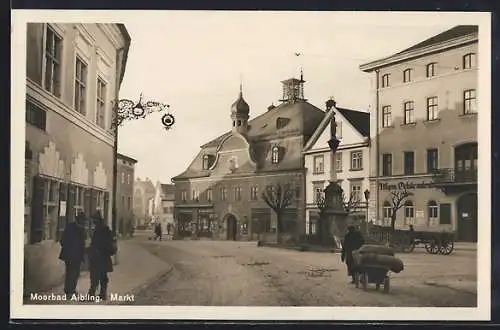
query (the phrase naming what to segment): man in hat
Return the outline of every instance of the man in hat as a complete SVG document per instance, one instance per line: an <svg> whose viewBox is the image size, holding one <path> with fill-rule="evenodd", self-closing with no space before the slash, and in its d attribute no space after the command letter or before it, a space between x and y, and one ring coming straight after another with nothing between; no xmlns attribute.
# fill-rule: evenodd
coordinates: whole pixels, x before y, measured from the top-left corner
<svg viewBox="0 0 500 330"><path fill-rule="evenodd" d="M85 230L83 226L85 218L83 213L79 213L76 217L75 221L70 220L70 221L66 226L60 241L61 247L61 251L59 257L60 260L64 261L65 265L65 274L64 291L66 295L71 295L76 293L76 287L80 273L81 265L84 260L85 250L85 241L86 237Z"/></svg>
<svg viewBox="0 0 500 330"><path fill-rule="evenodd" d="M97 212L94 218L95 227L89 250L90 272L90 280L91 282L89 291L89 295L94 296L99 285L100 287L100 293L99 295L102 300L107 300L107 289L109 280L107 273L113 271L111 256L116 253L116 247L115 240L109 227L105 223L99 212L98 214Z"/></svg>
<svg viewBox="0 0 500 330"><path fill-rule="evenodd" d="M352 282L350 283L355 283L355 273L353 270L353 252L361 247L364 243L364 239L360 232L356 228L355 226L351 225L348 228L348 232L345 237L342 245L341 260L346 263L347 268L348 272L348 276L352 276Z"/></svg>

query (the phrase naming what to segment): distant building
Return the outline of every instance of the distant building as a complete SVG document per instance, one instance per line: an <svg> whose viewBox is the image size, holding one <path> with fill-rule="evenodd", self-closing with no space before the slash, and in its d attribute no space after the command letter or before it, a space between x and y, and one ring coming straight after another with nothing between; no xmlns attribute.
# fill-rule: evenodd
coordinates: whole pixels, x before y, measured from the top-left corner
<svg viewBox="0 0 500 330"><path fill-rule="evenodd" d="M362 221L366 218L367 204L365 197L365 192L369 187L369 159L370 113L351 110L334 106L328 112L309 141L304 148L306 172L306 234L315 235L319 216L317 202L318 197L323 197L323 192L331 180L338 182L344 191L346 205L351 198L352 204L351 213L358 221ZM336 138L341 141L334 155L327 142L332 138L332 121L335 115Z"/></svg>
<svg viewBox="0 0 500 330"><path fill-rule="evenodd" d="M390 221L390 192L405 188L414 194L405 200L403 208L397 213L396 228L407 228L411 223L416 230L455 231L458 240L477 241L477 172L478 149L477 138L478 26L457 26L393 55L361 66L361 70L370 73L372 78L373 96L371 119L371 186L370 217L387 226Z"/></svg>
<svg viewBox="0 0 500 330"><path fill-rule="evenodd" d="M154 202L153 218L158 221L164 226L168 224L174 224L174 217L175 195L175 184L163 184L158 181L156 185L156 191L155 195Z"/></svg>
<svg viewBox="0 0 500 330"><path fill-rule="evenodd" d="M121 235L126 235L135 224L134 219L133 201L134 193L134 171L137 160L119 153L117 159L117 194L118 198L117 203L117 218L118 230Z"/></svg>
<svg viewBox="0 0 500 330"><path fill-rule="evenodd" d="M150 204L152 205L156 192L155 187L151 180L148 177L144 180L137 178L134 183L134 190L133 205L134 215L136 219L136 224L141 226L146 224L151 220L152 212L153 214Z"/></svg>
<svg viewBox="0 0 500 330"><path fill-rule="evenodd" d="M290 236L297 236L305 233L304 210L305 199L304 186L304 157L301 151L326 113L306 101L303 91L304 79L283 80L283 97L280 105L270 106L266 112L250 120L250 108L244 99L241 90L239 97L232 105L228 127L233 127L230 131L203 145L187 169L182 173L172 179L176 187L175 217L181 230L188 231L194 223L198 229L199 235L231 240L245 240L258 239L259 234L272 234L276 229L276 215L262 199L262 194L268 186L276 188L278 183L288 186L288 190L292 193L290 205L284 210L282 227L280 233Z"/></svg>

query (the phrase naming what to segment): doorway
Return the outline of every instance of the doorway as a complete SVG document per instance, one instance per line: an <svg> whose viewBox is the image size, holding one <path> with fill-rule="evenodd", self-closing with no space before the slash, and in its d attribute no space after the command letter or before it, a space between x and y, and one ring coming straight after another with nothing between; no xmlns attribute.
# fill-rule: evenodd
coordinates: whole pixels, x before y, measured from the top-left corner
<svg viewBox="0 0 500 330"><path fill-rule="evenodd" d="M237 221L234 215L229 214L227 217L227 221L226 238L227 240L231 240L235 241L236 240L237 232Z"/></svg>
<svg viewBox="0 0 500 330"><path fill-rule="evenodd" d="M478 229L477 222L477 193L469 193L460 197L457 201L457 240L465 242L477 242L477 233Z"/></svg>

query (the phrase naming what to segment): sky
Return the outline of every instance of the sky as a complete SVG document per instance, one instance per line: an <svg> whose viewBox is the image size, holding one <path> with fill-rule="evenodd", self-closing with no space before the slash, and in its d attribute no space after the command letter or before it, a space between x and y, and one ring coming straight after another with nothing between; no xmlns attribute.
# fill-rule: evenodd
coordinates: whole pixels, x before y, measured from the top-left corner
<svg viewBox="0 0 500 330"><path fill-rule="evenodd" d="M201 145L231 129L230 108L238 95L241 81L244 98L249 105L251 119L264 112L271 103L277 105L282 93L281 81L291 77L298 77L302 67L305 81L305 96L311 104L323 109L326 100L332 96L340 107L369 112L370 96L370 75L358 69L361 64L391 55L459 24L460 20L433 19L433 14L427 14L425 19L405 19L404 15L366 16L357 13L307 12L163 12L147 19L123 19L132 40L125 73L119 97L137 101L141 92L145 98L170 104L170 112L176 119L173 129L166 131L161 123L161 115L156 113L144 119L127 122L119 129L119 152L136 159L136 176L142 179L149 178L154 182L170 183L172 178L185 170L199 151Z"/></svg>

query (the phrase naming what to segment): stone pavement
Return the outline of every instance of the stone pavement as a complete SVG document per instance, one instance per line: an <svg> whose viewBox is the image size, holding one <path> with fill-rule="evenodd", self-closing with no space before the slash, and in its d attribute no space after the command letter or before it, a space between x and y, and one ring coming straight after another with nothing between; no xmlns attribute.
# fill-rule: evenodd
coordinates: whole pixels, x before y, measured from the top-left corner
<svg viewBox="0 0 500 330"><path fill-rule="evenodd" d="M114 294L123 295L133 295L138 291L157 280L167 273L172 269L170 265L159 258L136 243L132 240L118 240L118 262L114 267L113 272L107 274L109 275L108 295ZM77 294L86 294L89 288L90 282L89 271L82 271L78 282L77 289ZM63 282L57 286L49 290L38 293L42 294L63 294ZM24 298L24 304L47 304L60 303L62 302L42 301L31 301L30 296ZM107 304L120 303L107 300Z"/></svg>

